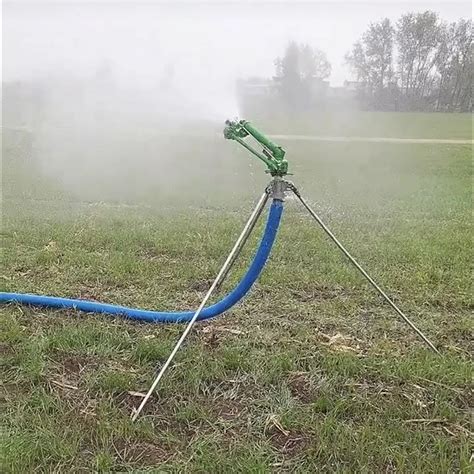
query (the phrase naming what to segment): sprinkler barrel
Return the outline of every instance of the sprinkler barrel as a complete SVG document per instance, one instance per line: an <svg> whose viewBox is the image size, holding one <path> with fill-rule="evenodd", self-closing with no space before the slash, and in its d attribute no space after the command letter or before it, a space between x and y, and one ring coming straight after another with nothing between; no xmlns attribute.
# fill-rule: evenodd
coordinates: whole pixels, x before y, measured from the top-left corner
<svg viewBox="0 0 474 474"><path fill-rule="evenodd" d="M288 174L288 163L285 157L285 150L281 147L273 142L267 137L253 126L250 122L244 120L234 121L227 120L225 123L224 134L224 138L235 140L254 155L266 164L267 168L267 172L274 176L282 177ZM250 145L244 140L248 136L252 136L263 148L261 153Z"/></svg>

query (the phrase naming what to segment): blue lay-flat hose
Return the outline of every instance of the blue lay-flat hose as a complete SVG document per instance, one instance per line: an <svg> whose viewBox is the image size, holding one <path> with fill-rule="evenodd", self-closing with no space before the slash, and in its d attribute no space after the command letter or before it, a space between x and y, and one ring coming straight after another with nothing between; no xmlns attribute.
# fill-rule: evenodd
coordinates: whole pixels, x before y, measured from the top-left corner
<svg viewBox="0 0 474 474"><path fill-rule="evenodd" d="M0 303L16 303L28 305L65 309L69 308L94 313L103 313L121 316L131 319L149 322L169 323L173 322L180 323L188 322L194 315L194 311L174 312L161 312L131 308L127 307L84 300L27 294L11 293L0 292ZM232 307L246 295L261 273L270 254L279 226L283 209L282 201L274 199L271 205L264 233L254 258L246 273L236 287L220 301L202 310L197 320L208 319L219 315Z"/></svg>

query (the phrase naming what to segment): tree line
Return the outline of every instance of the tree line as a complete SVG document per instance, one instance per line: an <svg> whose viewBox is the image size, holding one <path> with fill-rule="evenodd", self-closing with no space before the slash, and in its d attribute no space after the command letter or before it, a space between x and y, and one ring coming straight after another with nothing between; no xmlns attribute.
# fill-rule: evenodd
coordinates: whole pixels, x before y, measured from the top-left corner
<svg viewBox="0 0 474 474"><path fill-rule="evenodd" d="M356 78L355 93L362 108L373 110L429 111L457 111L466 112L472 110L472 65L473 39L472 20L463 19L449 24L441 20L436 12L427 11L422 13L405 13L394 24L387 18L371 24L362 36L352 47L345 58ZM288 45L284 56L275 61L276 79L281 97L291 109L300 109L308 100L316 84L330 76L331 66L324 52L306 45L299 45L293 42Z"/></svg>

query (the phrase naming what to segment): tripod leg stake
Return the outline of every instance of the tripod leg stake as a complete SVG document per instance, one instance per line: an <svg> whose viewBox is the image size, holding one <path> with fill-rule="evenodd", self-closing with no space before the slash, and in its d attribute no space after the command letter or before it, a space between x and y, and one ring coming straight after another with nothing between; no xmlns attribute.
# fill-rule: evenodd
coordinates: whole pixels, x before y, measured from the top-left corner
<svg viewBox="0 0 474 474"><path fill-rule="evenodd" d="M294 185L290 184L289 187L297 197L310 214L317 222L321 226L324 231L350 261L369 282L385 300L399 315L417 334L434 352L439 353L437 349L433 344L398 307L380 287L371 277L359 264L346 249L308 204Z"/></svg>
<svg viewBox="0 0 474 474"><path fill-rule="evenodd" d="M221 283L224 277L228 272L232 264L235 260L240 252L244 244L260 215L268 199L268 191L267 189L258 202L256 206L234 246L216 278L206 294L200 305L187 325L183 333L166 361L154 381L146 395L143 399L140 405L132 415L132 420L135 421L138 417L161 379L198 318L207 302L219 283Z"/></svg>

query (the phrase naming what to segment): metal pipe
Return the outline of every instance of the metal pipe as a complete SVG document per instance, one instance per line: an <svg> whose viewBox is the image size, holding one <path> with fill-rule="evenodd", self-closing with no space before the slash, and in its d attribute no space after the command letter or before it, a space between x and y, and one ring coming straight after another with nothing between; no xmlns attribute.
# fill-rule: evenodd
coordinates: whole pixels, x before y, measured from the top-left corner
<svg viewBox="0 0 474 474"><path fill-rule="evenodd" d="M241 252L253 230L269 198L269 192L266 190L262 196L257 204L256 208L257 212L253 212L249 220L249 226L246 230L245 234L240 242L238 247L236 251L233 255L229 265L223 273L217 282L216 286L216 290L218 290L227 276Z"/></svg>
<svg viewBox="0 0 474 474"><path fill-rule="evenodd" d="M262 196L251 215L246 224L225 262L194 315L187 325L183 333L166 361L154 381L138 408L132 415L132 421L135 421L138 417L152 394L181 346L198 318L200 314L222 277L229 267L235 255L238 251L243 241L256 217L261 211L262 204L266 198Z"/></svg>
<svg viewBox="0 0 474 474"><path fill-rule="evenodd" d="M244 120L240 122L241 126L256 140L269 150L275 159L279 161L283 160L285 155L285 151L278 145L273 142L266 136L261 132L254 127L250 122Z"/></svg>
<svg viewBox="0 0 474 474"><path fill-rule="evenodd" d="M433 344L398 307L379 286L351 255L320 218L311 208L301 195L298 190L294 185L290 185L291 189L311 215L315 219L325 232L351 262L368 281L399 315L418 335L434 352L439 353L438 349Z"/></svg>
<svg viewBox="0 0 474 474"><path fill-rule="evenodd" d="M255 156L265 163L269 169L272 169L272 161L264 155L260 153L253 148L248 144L241 138L239 137L235 137L234 139Z"/></svg>

